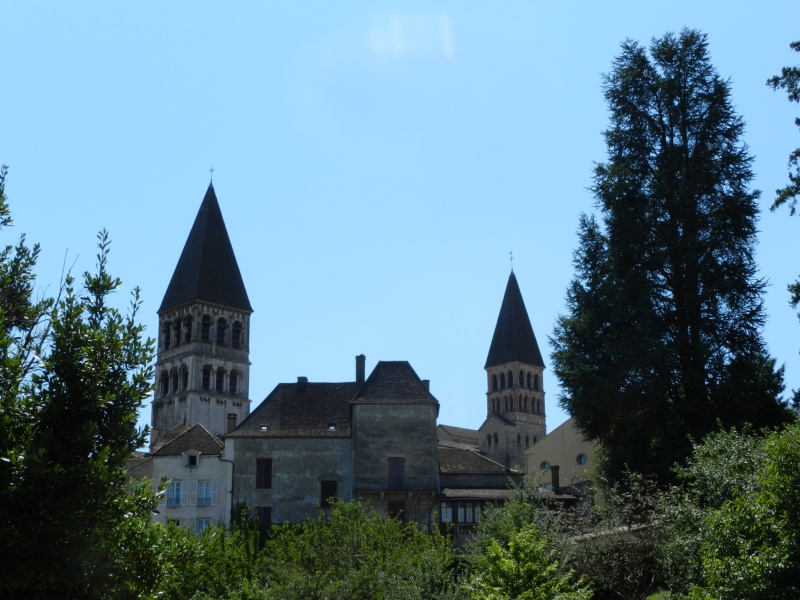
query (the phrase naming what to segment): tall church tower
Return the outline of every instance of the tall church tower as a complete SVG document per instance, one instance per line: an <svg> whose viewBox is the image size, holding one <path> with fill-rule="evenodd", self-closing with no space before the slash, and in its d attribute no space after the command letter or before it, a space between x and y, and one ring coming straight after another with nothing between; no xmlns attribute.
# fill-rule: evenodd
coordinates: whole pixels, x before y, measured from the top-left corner
<svg viewBox="0 0 800 600"><path fill-rule="evenodd" d="M182 424L202 424L214 434L223 435L240 423L250 412L249 387L249 340L251 307L214 190L210 183L159 309L159 332L156 371L156 390L152 404L152 431L151 445L171 429Z"/></svg>
<svg viewBox="0 0 800 600"><path fill-rule="evenodd" d="M543 383L544 364L525 306L516 277L512 270L509 278L485 366L487 374L487 419L480 429L480 449L490 458L520 470L525 470L525 450L546 435L546 422Z"/></svg>

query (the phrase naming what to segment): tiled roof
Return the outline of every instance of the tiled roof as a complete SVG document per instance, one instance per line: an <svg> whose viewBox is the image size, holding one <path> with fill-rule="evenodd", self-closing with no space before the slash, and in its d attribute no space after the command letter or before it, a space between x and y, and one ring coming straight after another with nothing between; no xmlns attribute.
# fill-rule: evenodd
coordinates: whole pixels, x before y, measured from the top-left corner
<svg viewBox="0 0 800 600"><path fill-rule="evenodd" d="M438 443L439 447L453 448L465 450L469 450L478 451L478 445L471 443L466 443L454 441L450 439L443 439L439 438Z"/></svg>
<svg viewBox="0 0 800 600"><path fill-rule="evenodd" d="M484 429L484 428L489 422L494 420L499 421L501 425L512 427L516 427L516 423L505 416L499 413L490 414L481 426L479 432Z"/></svg>
<svg viewBox="0 0 800 600"><path fill-rule="evenodd" d="M165 435L165 438L177 429L181 429L178 435L172 435L166 443L160 445L152 454L154 456L171 456L180 455L190 450L197 450L203 455L220 455L224 447L224 443L201 424L197 424L190 427L183 425L176 427Z"/></svg>
<svg viewBox="0 0 800 600"><path fill-rule="evenodd" d="M252 310L213 187L210 183L158 312L162 312L197 300L248 312Z"/></svg>
<svg viewBox="0 0 800 600"><path fill-rule="evenodd" d="M189 430L191 426L185 423L184 423L169 430L159 437L155 443L150 447L151 454L154 453L167 444L183 433Z"/></svg>
<svg viewBox="0 0 800 600"><path fill-rule="evenodd" d="M503 488L475 489L444 488L441 492L440 496L444 498L461 499L501 499L505 500L513 498L519 494L519 490ZM577 498L569 494L556 494L549 490L541 490L541 496L543 500L574 500Z"/></svg>
<svg viewBox="0 0 800 600"><path fill-rule="evenodd" d="M355 382L337 383L323 383L299 382L291 384L279 384L269 395L234 431L229 433L227 437L350 437L350 401L358 389Z"/></svg>
<svg viewBox="0 0 800 600"><path fill-rule="evenodd" d="M440 469L441 473L454 474L464 474L468 473L483 474L514 472L502 465L482 455L478 452L474 450L449 447L440 445L438 449Z"/></svg>
<svg viewBox="0 0 800 600"><path fill-rule="evenodd" d="M517 361L536 366L545 366L530 322L516 277L512 271L508 281L486 363L485 368Z"/></svg>
<svg viewBox="0 0 800 600"><path fill-rule="evenodd" d="M514 490L504 488L484 489L466 489L446 488L441 490L441 497L452 499L493 499L506 500L512 498L514 494Z"/></svg>
<svg viewBox="0 0 800 600"><path fill-rule="evenodd" d="M480 436L480 434L477 430L453 426L441 424L437 425L437 432L440 439L445 438L453 440L460 439L463 443L466 439L477 444Z"/></svg>
<svg viewBox="0 0 800 600"><path fill-rule="evenodd" d="M380 361L352 401L359 403L432 403L438 405L438 401L429 391L407 361Z"/></svg>

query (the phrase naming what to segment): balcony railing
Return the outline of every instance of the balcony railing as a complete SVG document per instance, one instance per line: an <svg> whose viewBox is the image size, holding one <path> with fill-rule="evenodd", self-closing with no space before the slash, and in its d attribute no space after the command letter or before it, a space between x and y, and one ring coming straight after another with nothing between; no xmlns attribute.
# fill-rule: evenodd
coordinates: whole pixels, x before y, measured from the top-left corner
<svg viewBox="0 0 800 600"><path fill-rule="evenodd" d="M436 491L436 478L355 478L355 490L370 491Z"/></svg>

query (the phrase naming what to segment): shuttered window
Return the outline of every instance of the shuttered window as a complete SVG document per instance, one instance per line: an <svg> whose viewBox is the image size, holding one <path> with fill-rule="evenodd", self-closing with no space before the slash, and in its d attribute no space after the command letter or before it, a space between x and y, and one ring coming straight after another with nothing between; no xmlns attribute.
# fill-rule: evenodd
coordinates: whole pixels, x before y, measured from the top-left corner
<svg viewBox="0 0 800 600"><path fill-rule="evenodd" d="M256 489L271 489L272 477L272 458L258 458L256 461Z"/></svg>

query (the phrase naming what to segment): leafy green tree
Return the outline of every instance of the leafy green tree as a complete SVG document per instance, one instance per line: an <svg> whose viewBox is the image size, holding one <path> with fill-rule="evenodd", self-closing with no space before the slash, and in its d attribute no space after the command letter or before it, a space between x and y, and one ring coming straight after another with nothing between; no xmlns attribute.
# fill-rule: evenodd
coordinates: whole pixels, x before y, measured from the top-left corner
<svg viewBox="0 0 800 600"><path fill-rule="evenodd" d="M712 433L701 442L694 445L693 453L686 463L675 468L680 484L664 495L658 520L667 534L663 540L661 559L668 588L675 594L686 595L692 588L703 584L703 571L700 554L701 546L709 536L709 515L736 497L753 493L757 487L757 476L766 458L765 449L765 435L755 433L749 427L742 430L731 429Z"/></svg>
<svg viewBox="0 0 800 600"><path fill-rule="evenodd" d="M592 597L592 592L582 580L575 581L573 575L560 572L558 561L555 556L555 550L549 548L545 539L533 526L527 525L521 529L512 533L508 542L507 547L494 540L490 542L480 569L475 571L465 586L473 600L587 600Z"/></svg>
<svg viewBox="0 0 800 600"><path fill-rule="evenodd" d="M695 543L684 549L694 553L696 558L691 571L683 573L692 585L687 596L692 598L717 599L795 598L800 596L800 523L797 518L800 505L800 425L794 423L770 434L765 438L752 438L746 434L733 432L712 438L696 451L694 461L689 468L700 477L708 475L722 485L720 494L712 485L701 484L693 497L699 518L694 524L686 523L677 537L689 538ZM690 538L689 528L693 528L697 533L695 538ZM743 458L743 464L737 464L737 458Z"/></svg>
<svg viewBox="0 0 800 600"><path fill-rule="evenodd" d="M604 132L609 157L595 169L593 190L602 221L582 216L574 261L576 274L567 291L568 314L558 318L552 339L554 369L565 391L559 402L573 416L584 435L602 444L605 475L613 482L627 469L671 480L671 465L691 454L691 439L701 439L716 428L750 422L758 427L784 422L789 416L780 399L784 375L768 355L762 339L764 282L758 278L754 256L757 228L757 191L750 190L752 158L742 140L744 124L732 107L729 83L717 74L710 61L705 34L686 30L653 40L649 49L627 40L604 81L604 93L610 109L610 127Z"/></svg>
<svg viewBox="0 0 800 600"><path fill-rule="evenodd" d="M125 316L108 302L121 283L107 272L109 241L106 232L100 233L96 272L84 274L81 288L68 276L57 299L34 299L35 267L39 247L28 248L23 237L15 247L6 246L0 255L0 409L0 596L7 598L90 598L138 596L154 581L123 559L128 549L119 537L149 522L154 502L152 495L130 497L124 466L136 448L143 446L145 433L136 429L136 412L151 388L153 343L143 339L143 327L136 322L139 305L138 290L134 292L130 310ZM11 224L4 188L6 169L0 172L0 228Z"/></svg>
<svg viewBox="0 0 800 600"><path fill-rule="evenodd" d="M329 514L322 514L299 525L274 525L264 548L266 574L268 582L268 598L341 599L378 599L449 598L455 593L451 570L453 559L450 541L436 532L430 534L420 531L416 523L405 523L370 510L357 501L335 501Z"/></svg>

